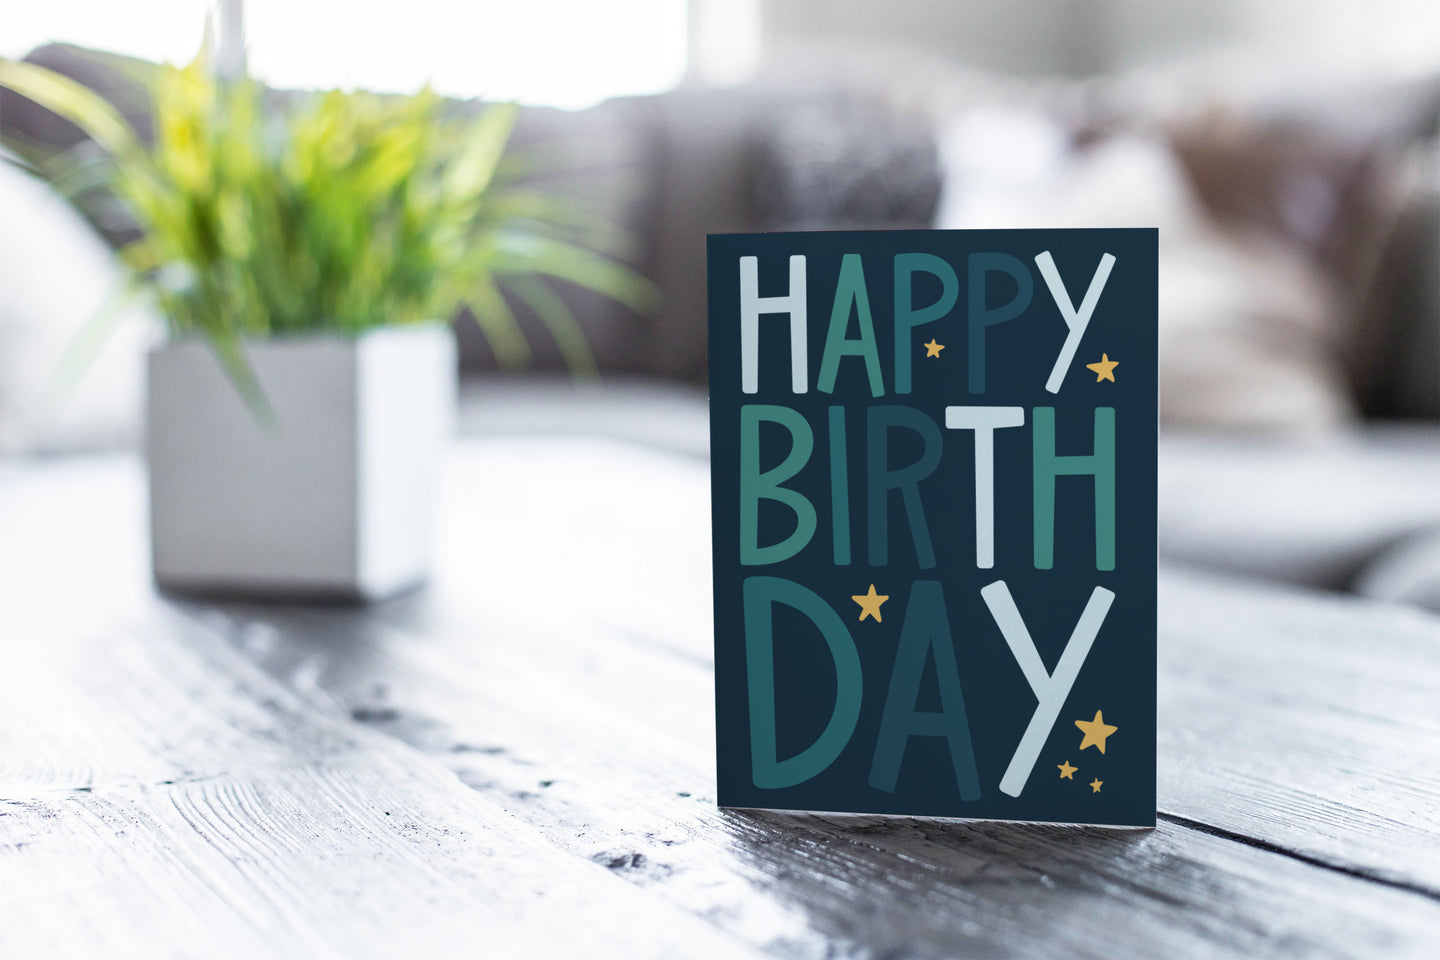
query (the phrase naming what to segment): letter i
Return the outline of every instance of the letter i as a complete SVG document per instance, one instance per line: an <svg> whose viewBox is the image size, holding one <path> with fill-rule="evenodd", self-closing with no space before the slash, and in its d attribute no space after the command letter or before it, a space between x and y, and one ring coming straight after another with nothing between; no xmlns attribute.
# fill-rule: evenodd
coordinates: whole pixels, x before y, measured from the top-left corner
<svg viewBox="0 0 1440 960"><path fill-rule="evenodd" d="M834 564L839 565L849 565L851 561L847 450L844 406L835 405L829 407L829 440L832 499L832 527Z"/></svg>

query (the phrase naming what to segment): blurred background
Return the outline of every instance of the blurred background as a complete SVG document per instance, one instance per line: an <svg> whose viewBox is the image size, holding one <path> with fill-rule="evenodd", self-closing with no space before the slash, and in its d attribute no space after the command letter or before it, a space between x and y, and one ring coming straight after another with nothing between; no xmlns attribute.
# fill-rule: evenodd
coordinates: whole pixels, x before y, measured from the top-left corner
<svg viewBox="0 0 1440 960"><path fill-rule="evenodd" d="M206 38L221 69L242 68L280 92L341 86L411 94L427 81L462 113L478 101L517 100L522 106L510 148L534 159L533 182L585 205L624 232L628 260L659 292L653 307L639 310L578 287L559 287L599 364L599 384L573 384L549 325L513 304L535 356L527 371L498 373L495 353L467 316L455 318L462 378L461 433L594 431L703 456L705 449L705 233L785 229L1144 226L1160 228L1162 376L1161 553L1175 560L1440 609L1440 12L1430 0L658 0L354 3L313 0L94 0L9 5L0 16L0 56L43 64L103 93L141 131L149 126L144 65L188 61ZM13 458L129 447L139 437L143 349L156 324L137 306L73 386L57 392L53 372L120 276L112 251L135 231L123 218L73 208L15 169L0 164L0 448ZM1 92L0 134L13 141L74 150L84 135L23 97Z"/></svg>

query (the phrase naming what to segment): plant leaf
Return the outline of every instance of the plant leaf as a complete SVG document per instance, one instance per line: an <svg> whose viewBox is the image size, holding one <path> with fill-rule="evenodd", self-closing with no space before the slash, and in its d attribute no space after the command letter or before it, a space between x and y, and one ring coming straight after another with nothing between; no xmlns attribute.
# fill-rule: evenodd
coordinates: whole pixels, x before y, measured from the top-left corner
<svg viewBox="0 0 1440 960"><path fill-rule="evenodd" d="M514 126L518 112L517 104L505 103L491 106L474 121L459 150L457 158L445 173L443 192L453 200L478 201L490 184Z"/></svg>
<svg viewBox="0 0 1440 960"><path fill-rule="evenodd" d="M127 308L138 300L141 288L133 279L123 278L108 293L94 313L69 343L43 389L46 405L61 406L112 335Z"/></svg>
<svg viewBox="0 0 1440 960"><path fill-rule="evenodd" d="M532 359L531 349L495 281L489 275L481 275L473 280L469 299L471 310L494 353L498 364L508 370L526 366Z"/></svg>
<svg viewBox="0 0 1440 960"><path fill-rule="evenodd" d="M586 379L593 379L599 376L595 358L583 331L566 303L543 278L530 274L508 278L506 286L539 316L553 335L569 369L577 376Z"/></svg>
<svg viewBox="0 0 1440 960"><path fill-rule="evenodd" d="M497 275L510 274L539 273L570 281L602 293L643 312L653 309L658 299L657 291L651 282L626 266L573 243L542 236L531 232L499 231L495 239L495 252L492 268Z"/></svg>

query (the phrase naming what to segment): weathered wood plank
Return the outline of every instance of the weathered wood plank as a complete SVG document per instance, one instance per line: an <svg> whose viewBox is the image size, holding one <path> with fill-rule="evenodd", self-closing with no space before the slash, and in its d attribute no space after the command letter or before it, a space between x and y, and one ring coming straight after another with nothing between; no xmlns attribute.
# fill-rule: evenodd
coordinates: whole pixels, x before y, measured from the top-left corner
<svg viewBox="0 0 1440 960"><path fill-rule="evenodd" d="M444 650L446 643L474 643L469 635L448 641L397 633L371 647L385 690L354 674L357 715L447 761L466 782L534 825L563 848L600 863L778 955L823 956L837 948L863 956L1019 955L1136 957L1202 950L1224 955L1343 956L1365 951L1402 953L1422 942L1440 916L1436 904L1168 824L1152 833L717 811L713 806L708 728L684 716L705 699L709 678L704 666L676 658L667 668L638 669L621 636L601 635L604 651L570 656L576 676L529 684L539 662L566 659L569 640L495 623L496 635L522 636L534 659ZM279 671L290 654L309 672L328 644L348 643L344 628L329 636L310 622L301 651L283 633L272 640L269 665Z"/></svg>
<svg viewBox="0 0 1440 960"><path fill-rule="evenodd" d="M450 503L443 577L430 594L371 613L231 609L234 637L277 675L315 684L366 721L444 759L470 784L544 830L555 844L602 863L776 953L821 953L836 937L862 954L941 955L956 949L1122 956L1198 947L1238 954L1334 955L1418 946L1440 913L1432 898L1385 889L1289 858L1167 824L1149 837L1037 828L724 813L713 810L704 476L688 464L600 445L505 442L463 458L451 480L467 495ZM1424 778L1412 778L1410 790L1336 804L1309 835L1306 819L1320 810L1285 801L1284 743L1295 723L1313 723L1310 713L1267 709L1250 742L1223 727L1212 732L1216 757L1233 742L1236 765L1262 786L1238 796L1232 773L1194 771L1186 735L1205 726L1186 718L1193 699L1244 726L1257 707L1191 665L1190 647L1205 647L1202 663L1245 665L1281 654L1247 640L1279 617L1313 632L1329 610L1290 596L1271 612L1260 594L1233 602L1229 587L1171 577L1164 618L1167 730L1180 730L1163 780L1162 807L1235 831L1266 835L1268 804L1274 803L1270 835L1307 853L1425 883L1423 845L1435 836L1426 818L1392 824L1387 805L1424 801ZM1346 713L1331 697L1332 675L1299 671L1280 702L1316 700L1318 712ZM1371 643L1373 657L1410 649L1427 624L1402 613L1399 640L1383 627ZM1395 749L1415 760L1430 744L1426 727L1402 722ZM1065 916L1070 926L1004 919ZM1373 729L1350 739L1368 749ZM1224 625L1227 639L1216 640L1208 628Z"/></svg>
<svg viewBox="0 0 1440 960"><path fill-rule="evenodd" d="M1269 588L1172 572L1162 579L1159 770L1162 811L1256 838L1346 869L1440 894L1440 696L1440 620L1421 611L1328 594Z"/></svg>
<svg viewBox="0 0 1440 960"><path fill-rule="evenodd" d="M228 633L235 645L302 695L311 709L344 712L428 753L560 850L607 866L646 892L779 955L1151 955L1183 949L1233 955L1343 955L1419 952L1440 919L1435 901L1170 824L1143 834L860 818L791 817L714 810L704 468L608 444L504 441L461 455L451 473L441 581L429 592L373 611L188 607L194 618ZM1162 763L1162 808L1245 835L1306 842L1311 809L1296 803L1280 824L1266 806L1294 780L1272 742L1223 756L1223 747L1248 731L1286 728L1286 692L1255 675L1248 693L1271 691L1273 701L1226 697L1229 667L1267 669L1275 664L1248 638L1280 614L1261 594L1237 601L1229 587L1171 579L1164 609L1187 623L1184 631L1162 630L1162 708L1228 706L1228 720L1207 728L1222 775ZM1434 839L1424 815L1392 826L1391 805L1424 799L1423 788L1396 802L1387 772L1372 795L1359 788L1321 815L1321 837L1298 852L1377 872L1393 869L1393 849ZM63 470L7 504L29 503L31 536L56 527L56 505L89 513L74 523L133 508L123 480L76 477L70 490ZM147 609L136 548L112 545L82 557L49 549L49 562L80 581L113 570L112 602ZM1357 720L1398 724L1400 738L1431 733L1382 704ZM1373 657L1388 656L1387 609L1367 606ZM1372 775L1365 734L1340 776ZM1324 694L1329 681L1306 668L1288 695ZM1161 710L1166 729L1183 731L1161 754L1196 750L1170 708ZM1416 686L1398 701L1408 711L1426 683L1424 656L1406 665ZM1328 611L1298 596L1299 612L1302 633L1327 620ZM1354 704L1321 697L1322 714L1345 717ZM1403 861L1392 878L1429 882ZM1350 737L1344 726L1327 721L1328 736ZM1195 797L1193 810L1172 800Z"/></svg>
<svg viewBox="0 0 1440 960"><path fill-rule="evenodd" d="M328 717L251 665L212 632L135 590L118 603L53 574L85 561L10 536L0 551L0 630L7 654L0 683L0 957L380 957L443 954L673 956L695 953L749 956L749 948L590 862L562 853L534 829L411 748L343 718ZM0 502L0 529L12 534L31 523L10 509L24 504L12 484ZM48 533L82 546L88 533L52 513ZM110 586L135 583L123 564ZM71 479L53 472L46 477L64 488Z"/></svg>
<svg viewBox="0 0 1440 960"><path fill-rule="evenodd" d="M1427 614L1346 597L1273 587L1259 588L1167 570L1160 602L1161 809L1364 872L1440 892L1440 783L1430 759L1440 754L1440 621ZM538 603L533 615L580 630L597 623L633 639L647 637L687 656L709 660L708 485L701 466L642 451L621 453L597 444L512 441L458 460L453 481L465 495L452 498L443 594L448 583L465 584L434 603L453 606L457 629L478 609L503 609L506 602L545 590L544 582L564 584L563 611ZM524 510L527 502L544 511L545 522L535 522ZM486 540L507 545L503 551L486 551Z"/></svg>

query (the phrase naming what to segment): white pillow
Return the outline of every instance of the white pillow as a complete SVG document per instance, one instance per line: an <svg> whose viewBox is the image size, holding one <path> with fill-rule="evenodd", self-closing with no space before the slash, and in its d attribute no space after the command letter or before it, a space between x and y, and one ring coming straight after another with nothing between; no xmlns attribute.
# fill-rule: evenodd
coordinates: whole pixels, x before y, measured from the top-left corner
<svg viewBox="0 0 1440 960"><path fill-rule="evenodd" d="M939 132L947 179L936 227L1159 227L1160 409L1164 422L1196 427L1256 429L1305 434L1329 431L1355 418L1356 411L1334 346L1339 338L1338 318L1331 305L1340 299L1331 282L1305 257L1276 237L1259 237L1220 227L1205 214L1176 158L1165 144L1139 135L1119 135L1085 150L1071 150L1066 133L1055 123L1038 115L976 111L957 118Z"/></svg>
<svg viewBox="0 0 1440 960"><path fill-rule="evenodd" d="M0 158L0 454L73 452L135 445L140 435L144 354L151 337L161 329L152 310L140 304L129 304L118 314L111 334L78 379L67 385L61 375L62 359L124 281L116 256L91 227L52 188Z"/></svg>

